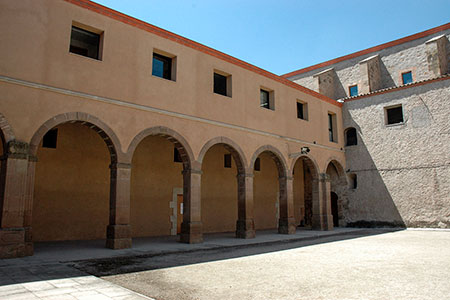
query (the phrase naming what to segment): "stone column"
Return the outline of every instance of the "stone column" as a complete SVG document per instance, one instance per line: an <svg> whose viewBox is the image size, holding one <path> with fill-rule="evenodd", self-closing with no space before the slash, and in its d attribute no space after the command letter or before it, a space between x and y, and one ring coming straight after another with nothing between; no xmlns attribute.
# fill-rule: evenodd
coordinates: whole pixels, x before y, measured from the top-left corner
<svg viewBox="0 0 450 300"><path fill-rule="evenodd" d="M30 255L26 250L25 241L24 219L26 198L28 163L28 154L29 146L27 143L16 141L9 141L5 150L5 154L2 158L0 181L0 258L5 258L20 257Z"/></svg>
<svg viewBox="0 0 450 300"><path fill-rule="evenodd" d="M318 179L313 179L313 207L312 228L316 230L333 230L333 219L331 213L331 202L330 198L331 188L330 176L325 173L320 173Z"/></svg>
<svg viewBox="0 0 450 300"><path fill-rule="evenodd" d="M132 244L131 236L130 217L130 188L131 166L130 164L122 163L112 163L110 166L110 217L109 224L107 228L107 235L106 248L119 249L130 248Z"/></svg>
<svg viewBox="0 0 450 300"><path fill-rule="evenodd" d="M238 218L236 226L236 237L246 239L255 237L254 216L253 186L253 181L254 175L248 172L237 175L238 185Z"/></svg>
<svg viewBox="0 0 450 300"><path fill-rule="evenodd" d="M33 251L32 228L32 218L33 204L34 190L35 176L35 172L37 157L33 156L29 156L28 161L28 167L26 189L25 201L24 218L25 242L26 251L27 255L33 255L34 249Z"/></svg>
<svg viewBox="0 0 450 300"><path fill-rule="evenodd" d="M194 243L203 243L203 237L201 217L201 176L202 172L199 168L195 168L183 169L183 220L181 227L180 242L193 244Z"/></svg>
<svg viewBox="0 0 450 300"><path fill-rule="evenodd" d="M279 202L279 210L280 214L278 232L281 234L294 234L296 231L295 220L294 216L293 189L293 176L288 176L279 178L279 193L280 197Z"/></svg>

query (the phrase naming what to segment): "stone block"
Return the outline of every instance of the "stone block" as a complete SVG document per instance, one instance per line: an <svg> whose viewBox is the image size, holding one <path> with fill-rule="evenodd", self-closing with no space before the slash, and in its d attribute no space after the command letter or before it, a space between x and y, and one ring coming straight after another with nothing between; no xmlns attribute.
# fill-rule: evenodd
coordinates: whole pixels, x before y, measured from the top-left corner
<svg viewBox="0 0 450 300"><path fill-rule="evenodd" d="M295 218L280 218L279 220L279 224L278 231L280 234L295 234L296 231Z"/></svg>
<svg viewBox="0 0 450 300"><path fill-rule="evenodd" d="M246 239L255 238L256 234L255 233L254 224L254 220L252 219L246 219L244 220L238 220L236 226L236 237Z"/></svg>

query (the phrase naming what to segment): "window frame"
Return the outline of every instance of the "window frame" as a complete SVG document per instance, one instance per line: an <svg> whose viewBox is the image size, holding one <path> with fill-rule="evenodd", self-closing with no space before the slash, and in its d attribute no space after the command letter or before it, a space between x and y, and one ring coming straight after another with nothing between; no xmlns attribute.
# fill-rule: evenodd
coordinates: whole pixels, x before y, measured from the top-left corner
<svg viewBox="0 0 450 300"><path fill-rule="evenodd" d="M400 73L402 74L400 75L401 79L402 85L405 85L413 83L414 81L413 71L412 70L408 70ZM410 80L412 81L405 83L405 79L404 75L407 75L405 74L410 74Z"/></svg>
<svg viewBox="0 0 450 300"><path fill-rule="evenodd" d="M264 87L260 87L260 93L259 91L260 99L260 107L265 109L274 111L275 110L274 95L274 91ZM268 98L267 104L267 108L261 101L261 98L262 94L267 94Z"/></svg>
<svg viewBox="0 0 450 300"><path fill-rule="evenodd" d="M231 98L232 98L232 75L228 73L215 69L213 71L213 83L212 85L213 89L213 93L218 95L225 96ZM220 76L224 78L225 78L225 93L221 93L217 91L216 90L216 75Z"/></svg>
<svg viewBox="0 0 450 300"><path fill-rule="evenodd" d="M296 103L297 115L297 119L304 120L304 121L308 121L308 103L304 101L300 100L297 99ZM302 108L302 117L299 116L299 104L301 104Z"/></svg>
<svg viewBox="0 0 450 300"><path fill-rule="evenodd" d="M358 137L356 128L352 127L348 127L344 132L345 142L345 147L349 147L358 145ZM350 130L351 131L354 130L355 132L354 140L354 144L349 144L348 134Z"/></svg>
<svg viewBox="0 0 450 300"><path fill-rule="evenodd" d="M348 86L349 97L355 97L359 95L358 84L356 84ZM352 95L352 88L356 88L356 94Z"/></svg>
<svg viewBox="0 0 450 300"><path fill-rule="evenodd" d="M73 21L71 25L69 44L69 53L74 55L91 59L97 61L102 61L103 55L103 45L104 33L103 31L90 26L85 25L78 22ZM86 33L90 35L94 35L97 37L96 54L95 56L91 56L76 52L71 50L74 48L84 49L83 48L73 45L73 33L74 29L77 31Z"/></svg>
<svg viewBox="0 0 450 300"><path fill-rule="evenodd" d="M330 112L327 113L328 133L328 138L329 142L338 143L337 130L337 126L336 113L328 111Z"/></svg>
<svg viewBox="0 0 450 300"><path fill-rule="evenodd" d="M384 108L385 125L388 126L396 126L405 124L405 120L404 113L403 104L395 104L397 105L393 105L385 107ZM389 123L389 110L396 109L396 108L400 108L401 110L402 121L400 122L393 123Z"/></svg>

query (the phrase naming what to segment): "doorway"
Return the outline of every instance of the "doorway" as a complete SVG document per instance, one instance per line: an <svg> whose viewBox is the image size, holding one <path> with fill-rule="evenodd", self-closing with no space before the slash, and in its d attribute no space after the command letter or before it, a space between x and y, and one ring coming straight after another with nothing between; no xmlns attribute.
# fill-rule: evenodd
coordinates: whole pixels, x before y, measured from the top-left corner
<svg viewBox="0 0 450 300"><path fill-rule="evenodd" d="M183 194L177 194L177 234L180 234L181 232L181 224L183 221L183 208L184 210L183 203Z"/></svg>
<svg viewBox="0 0 450 300"><path fill-rule="evenodd" d="M339 227L339 223L338 206L338 197L336 193L332 192L331 193L331 210L333 217L333 227Z"/></svg>

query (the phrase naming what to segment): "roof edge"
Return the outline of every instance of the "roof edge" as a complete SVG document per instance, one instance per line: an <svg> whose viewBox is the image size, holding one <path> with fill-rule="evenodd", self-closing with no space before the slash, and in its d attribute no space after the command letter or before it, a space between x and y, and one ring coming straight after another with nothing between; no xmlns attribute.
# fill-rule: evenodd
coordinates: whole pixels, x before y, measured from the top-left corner
<svg viewBox="0 0 450 300"><path fill-rule="evenodd" d="M67 2L89 10L102 15L151 33L196 50L215 57L266 77L310 95L328 103L341 107L342 107L342 104L334 100L282 77L241 60L189 39L143 21L89 0L63 0Z"/></svg>
<svg viewBox="0 0 450 300"><path fill-rule="evenodd" d="M450 22L412 35L411 35L395 40L375 46L362 50L343 56L320 63L307 67L281 75L281 77L286 78L292 77L301 74L324 67L347 60L381 50L408 42L434 34L444 30L450 29Z"/></svg>

